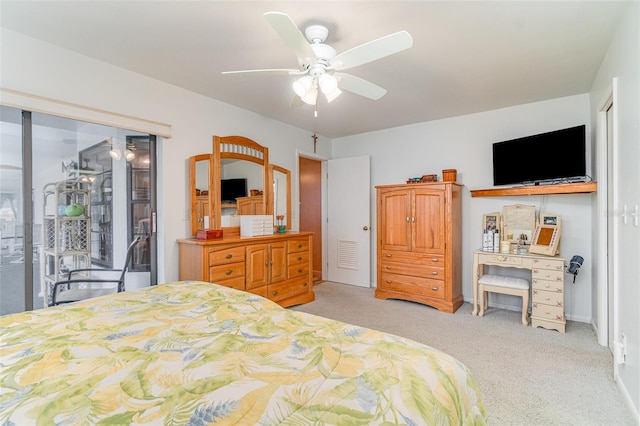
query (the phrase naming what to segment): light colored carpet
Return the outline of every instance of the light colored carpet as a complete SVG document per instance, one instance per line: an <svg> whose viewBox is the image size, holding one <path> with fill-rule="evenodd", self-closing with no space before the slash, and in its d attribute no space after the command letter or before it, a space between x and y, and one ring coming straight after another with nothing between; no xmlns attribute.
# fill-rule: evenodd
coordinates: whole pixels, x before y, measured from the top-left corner
<svg viewBox="0 0 640 426"><path fill-rule="evenodd" d="M427 306L407 301L374 299L374 288L363 288L329 282L324 282L315 286L316 301L292 309L406 337L446 352L466 364L477 380L491 425L574 425L578 426L633 425L634 420L613 378L613 362L609 349L598 344L590 324L568 321L565 335L556 331L522 326L520 312L490 308L482 318L471 315L472 305L466 302L455 314L443 313Z"/></svg>

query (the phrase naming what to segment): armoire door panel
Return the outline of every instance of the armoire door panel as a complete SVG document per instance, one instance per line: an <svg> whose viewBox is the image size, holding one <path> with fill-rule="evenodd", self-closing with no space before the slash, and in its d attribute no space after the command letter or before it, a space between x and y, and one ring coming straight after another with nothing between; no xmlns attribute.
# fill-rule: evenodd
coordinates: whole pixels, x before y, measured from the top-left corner
<svg viewBox="0 0 640 426"><path fill-rule="evenodd" d="M412 250L420 252L429 252L438 253L444 251L445 235L444 191L415 190L413 216L415 219L412 238L413 244Z"/></svg>
<svg viewBox="0 0 640 426"><path fill-rule="evenodd" d="M384 229L382 235L381 248L387 250L410 250L411 244L411 230L412 226L411 201L411 193L408 189L407 191L398 191L381 194L378 210L383 216L383 219L387 225Z"/></svg>

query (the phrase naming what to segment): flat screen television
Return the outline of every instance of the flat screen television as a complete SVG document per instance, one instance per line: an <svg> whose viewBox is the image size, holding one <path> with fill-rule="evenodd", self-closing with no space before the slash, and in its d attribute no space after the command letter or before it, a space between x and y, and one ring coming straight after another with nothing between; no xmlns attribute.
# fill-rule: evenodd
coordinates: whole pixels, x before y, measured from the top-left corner
<svg viewBox="0 0 640 426"><path fill-rule="evenodd" d="M584 180L586 173L586 154L585 125L573 127L496 143L493 144L493 174L494 186L514 184L530 184L575 182Z"/></svg>
<svg viewBox="0 0 640 426"><path fill-rule="evenodd" d="M247 188L247 178L234 178L232 179L221 179L221 201L224 203L236 203L236 198L240 197L244 197L248 195Z"/></svg>

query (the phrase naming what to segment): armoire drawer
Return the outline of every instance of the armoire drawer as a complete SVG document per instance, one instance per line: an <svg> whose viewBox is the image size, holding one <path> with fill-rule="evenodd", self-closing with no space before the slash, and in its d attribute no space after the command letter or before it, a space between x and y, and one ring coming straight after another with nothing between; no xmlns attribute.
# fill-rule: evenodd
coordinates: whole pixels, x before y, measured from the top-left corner
<svg viewBox="0 0 640 426"><path fill-rule="evenodd" d="M427 277L433 279L437 279L444 280L444 267L438 266L433 266L430 264L389 262L384 259L381 264L382 272L397 274Z"/></svg>
<svg viewBox="0 0 640 426"><path fill-rule="evenodd" d="M444 281L412 276L387 273L383 272L382 274L382 282L377 284L384 290L404 292L421 295L433 298L444 299L445 292L444 285Z"/></svg>
<svg viewBox="0 0 640 426"><path fill-rule="evenodd" d="M387 250L382 250L381 257L382 261L401 262L405 262L417 264L435 266L444 268L445 264L443 255L437 254L431 254L416 252L410 252Z"/></svg>

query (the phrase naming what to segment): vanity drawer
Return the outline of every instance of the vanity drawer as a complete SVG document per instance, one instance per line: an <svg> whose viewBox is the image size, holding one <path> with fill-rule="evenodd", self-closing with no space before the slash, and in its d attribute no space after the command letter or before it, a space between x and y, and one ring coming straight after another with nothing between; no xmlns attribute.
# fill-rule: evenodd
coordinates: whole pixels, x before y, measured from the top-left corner
<svg viewBox="0 0 640 426"><path fill-rule="evenodd" d="M377 284L384 290L415 294L440 299L444 299L444 281L404 275L399 275L382 272L382 283Z"/></svg>
<svg viewBox="0 0 640 426"><path fill-rule="evenodd" d="M242 278L244 281L245 275L245 265L243 261L235 263L224 265L213 266L209 268L209 277L210 281L216 283L219 281L235 278Z"/></svg>
<svg viewBox="0 0 640 426"><path fill-rule="evenodd" d="M532 278L532 287L534 290L553 291L551 292L563 293L563 283L561 282L550 281L537 279L538 278Z"/></svg>
<svg viewBox="0 0 640 426"><path fill-rule="evenodd" d="M495 253L478 253L480 263L487 265L508 266L518 267L523 265L523 257L519 256L507 255L503 255Z"/></svg>
<svg viewBox="0 0 640 426"><path fill-rule="evenodd" d="M295 280L268 286L268 295L269 299L277 302L278 301L282 300L308 292L310 284L308 279L306 277Z"/></svg>
<svg viewBox="0 0 640 426"><path fill-rule="evenodd" d="M444 256L440 255L432 255L424 253L418 253L399 251L383 250L381 256L381 262L397 262L418 264L444 268L445 265Z"/></svg>
<svg viewBox="0 0 640 426"><path fill-rule="evenodd" d="M437 267L430 264L412 263L404 263L388 262L383 259L381 266L383 272L406 275L426 277L433 279L444 280L444 268L439 263Z"/></svg>
<svg viewBox="0 0 640 426"><path fill-rule="evenodd" d="M538 303L533 303L531 316L532 318L536 317L538 318L551 320L558 321L564 321L564 316L563 307L552 306L544 304Z"/></svg>
<svg viewBox="0 0 640 426"><path fill-rule="evenodd" d="M552 270L559 271L564 271L564 260L544 259L533 259L533 267L536 269Z"/></svg>
<svg viewBox="0 0 640 426"><path fill-rule="evenodd" d="M564 276L564 270L556 270L540 269L535 266L532 270L532 277L533 279L549 281L558 282L563 282Z"/></svg>
<svg viewBox="0 0 640 426"><path fill-rule="evenodd" d="M304 264L308 264L309 262L309 253L307 252L299 252L297 253L292 253L288 254L287 259L287 264L290 266Z"/></svg>
<svg viewBox="0 0 640 426"><path fill-rule="evenodd" d="M309 250L309 240L307 239L298 239L296 240L291 240L287 242L287 252L290 253L294 253L306 251L308 252Z"/></svg>
<svg viewBox="0 0 640 426"><path fill-rule="evenodd" d="M542 304L559 307L563 307L564 299L564 294L560 292L546 291L534 289L532 291L532 303L537 303Z"/></svg>
<svg viewBox="0 0 640 426"><path fill-rule="evenodd" d="M235 278L217 281L215 283L220 285L238 290L240 290L244 291L245 289L245 280L242 276L241 278Z"/></svg>
<svg viewBox="0 0 640 426"><path fill-rule="evenodd" d="M245 246L239 246L237 247L228 248L220 250L215 250L210 251L209 256L209 265L220 265L232 263L237 262L241 262L245 260Z"/></svg>

